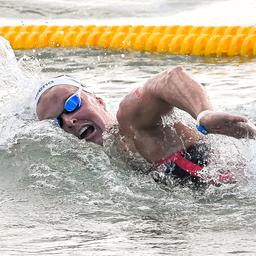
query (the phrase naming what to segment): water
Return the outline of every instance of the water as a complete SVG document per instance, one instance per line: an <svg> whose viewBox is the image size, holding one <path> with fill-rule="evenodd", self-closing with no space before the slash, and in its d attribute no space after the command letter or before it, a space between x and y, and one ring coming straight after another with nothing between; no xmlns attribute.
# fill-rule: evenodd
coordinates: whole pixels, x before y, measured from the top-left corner
<svg viewBox="0 0 256 256"><path fill-rule="evenodd" d="M33 51L15 51L19 63L14 59L11 50L1 51L0 68L0 164L0 255L154 255L255 255L256 247L256 215L255 211L256 197L255 183L256 147L255 141L226 139L219 137L213 145L223 151L222 163L226 164L227 159L242 157L247 164L239 184L217 188L211 187L204 192L178 187L167 188L155 183L150 176L136 172L119 159L111 159L101 147L82 142L56 128L48 121L38 122L33 115L32 95L38 79L62 74L70 74L82 80L90 89L104 98L113 112L117 110L120 99L133 88L144 83L147 78L167 68L182 65L199 81L205 84L210 97L217 109L227 110L247 116L256 123L255 59L227 58L201 58L141 53L126 53L88 49L44 49ZM68 19L76 17L76 22L91 18L103 23L105 18L125 22L135 17L157 22L159 16L165 16L178 24L180 20L174 17L187 17L187 11L193 14L206 13L210 1L148 1L144 4L131 1L87 1L82 3L74 1L31 1L0 1L0 7L6 22L24 22L24 19L44 20L52 18ZM232 9L239 1L227 2L216 1L211 3L216 10L222 3ZM236 16L236 22L243 24L250 23L250 17L242 18ZM243 8L250 10L255 4L251 1L244 1ZM225 22L226 16L233 16L229 13L218 22ZM191 19L191 24L196 21Z"/></svg>

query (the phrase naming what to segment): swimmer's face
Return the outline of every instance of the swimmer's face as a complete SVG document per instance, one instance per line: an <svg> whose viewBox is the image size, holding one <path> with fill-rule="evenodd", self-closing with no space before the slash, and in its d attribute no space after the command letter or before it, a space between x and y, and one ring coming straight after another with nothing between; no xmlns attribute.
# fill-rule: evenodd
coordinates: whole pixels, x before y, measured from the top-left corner
<svg viewBox="0 0 256 256"><path fill-rule="evenodd" d="M93 142L102 146L103 142L102 134L106 129L109 126L113 123L113 119L110 113L106 110L105 105L102 99L84 91L81 92L81 107L73 112L69 113L63 113L65 101L73 94L79 89L70 85L59 85L51 88L47 91L41 96L36 109L39 120L52 119L60 116L61 120L63 124L62 127L65 131L74 135L80 139L84 139L87 141Z"/></svg>

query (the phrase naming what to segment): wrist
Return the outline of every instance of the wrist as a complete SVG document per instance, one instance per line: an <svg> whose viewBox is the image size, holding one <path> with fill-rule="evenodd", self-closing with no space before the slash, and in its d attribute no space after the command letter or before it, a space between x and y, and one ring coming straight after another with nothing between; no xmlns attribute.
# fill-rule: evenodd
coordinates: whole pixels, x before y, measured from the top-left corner
<svg viewBox="0 0 256 256"><path fill-rule="evenodd" d="M198 124L200 125L200 123L201 119L205 117L207 115L213 112L213 110L205 110L201 112L200 112L197 117L196 119Z"/></svg>
<svg viewBox="0 0 256 256"><path fill-rule="evenodd" d="M208 132L205 126L201 125L200 123L201 119L205 117L207 115L213 112L212 110L205 110L201 112L200 112L197 117L196 120L197 120L197 124L196 127L198 131L205 135L209 134L208 133Z"/></svg>

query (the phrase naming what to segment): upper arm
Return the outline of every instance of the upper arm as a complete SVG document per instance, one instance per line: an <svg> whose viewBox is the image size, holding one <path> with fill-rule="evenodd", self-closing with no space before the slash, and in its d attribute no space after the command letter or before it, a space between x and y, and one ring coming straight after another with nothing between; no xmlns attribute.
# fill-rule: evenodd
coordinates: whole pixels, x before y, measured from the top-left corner
<svg viewBox="0 0 256 256"><path fill-rule="evenodd" d="M150 78L143 87L140 87L134 90L126 96L124 98L119 105L119 109L117 114L117 118L121 129L123 130L130 131L134 129L149 129L154 127L158 125L161 120L161 116L169 112L172 108L170 104L168 104L156 95L152 89L153 85L153 80L152 82Z"/></svg>

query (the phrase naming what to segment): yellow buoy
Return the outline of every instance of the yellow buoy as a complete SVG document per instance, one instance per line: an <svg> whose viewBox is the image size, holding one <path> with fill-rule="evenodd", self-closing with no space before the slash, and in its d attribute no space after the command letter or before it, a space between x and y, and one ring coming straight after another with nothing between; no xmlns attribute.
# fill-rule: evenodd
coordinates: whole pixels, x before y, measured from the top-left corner
<svg viewBox="0 0 256 256"><path fill-rule="evenodd" d="M168 26L148 26L138 25L134 26L130 25L118 26L119 25L109 26L97 26L93 25L83 26L56 26L39 25L37 26L30 25L26 26L4 26L0 27L0 35L7 39L14 49L29 49L49 47L94 47L107 49L144 51L175 54L180 54L200 56L256 56L256 26L193 26L189 25L183 26L178 25Z"/></svg>

